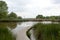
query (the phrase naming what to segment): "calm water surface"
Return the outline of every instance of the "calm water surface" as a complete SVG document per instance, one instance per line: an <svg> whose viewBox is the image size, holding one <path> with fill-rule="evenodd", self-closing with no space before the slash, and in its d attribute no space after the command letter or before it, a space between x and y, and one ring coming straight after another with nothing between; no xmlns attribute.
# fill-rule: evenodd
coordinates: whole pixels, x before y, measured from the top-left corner
<svg viewBox="0 0 60 40"><path fill-rule="evenodd" d="M30 40L26 35L26 31L30 28L35 24L39 22L33 22L29 21L31 22L21 22L23 23L19 22L0 22L0 27L8 27L9 29L10 30L11 30L16 37L16 40ZM35 40L35 38L34 38L32 30L31 31L32 35L31 33L31 40ZM49 22L44 21L42 22L40 22L45 24L48 23L52 23L48 21ZM55 21L55 23L56 23L56 22Z"/></svg>
<svg viewBox="0 0 60 40"><path fill-rule="evenodd" d="M16 36L16 40L30 40L26 35L26 31L32 26L38 22L23 22L20 24L17 23L17 27L11 31L13 31L13 32Z"/></svg>

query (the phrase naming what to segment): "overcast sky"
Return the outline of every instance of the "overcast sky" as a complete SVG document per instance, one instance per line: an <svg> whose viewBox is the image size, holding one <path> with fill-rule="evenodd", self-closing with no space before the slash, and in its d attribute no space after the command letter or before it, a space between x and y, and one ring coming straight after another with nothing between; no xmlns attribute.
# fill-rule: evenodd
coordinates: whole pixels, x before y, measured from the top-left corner
<svg viewBox="0 0 60 40"><path fill-rule="evenodd" d="M38 14L46 16L57 15L55 16L60 15L60 0L3 0L7 2L5 3L7 3L9 8L9 12L13 12L12 11L16 13L18 16L22 16L24 18L32 18L33 16L33 18L37 16Z"/></svg>

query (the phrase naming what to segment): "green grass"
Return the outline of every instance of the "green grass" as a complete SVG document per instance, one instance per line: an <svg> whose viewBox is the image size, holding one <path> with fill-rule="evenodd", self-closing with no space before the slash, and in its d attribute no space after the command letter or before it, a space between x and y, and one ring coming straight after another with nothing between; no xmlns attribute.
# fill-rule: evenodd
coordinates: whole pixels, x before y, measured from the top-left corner
<svg viewBox="0 0 60 40"><path fill-rule="evenodd" d="M33 26L35 27L33 28L36 39L37 40L60 40L60 32L59 34L60 30L60 24L43 24L39 23Z"/></svg>
<svg viewBox="0 0 60 40"><path fill-rule="evenodd" d="M34 30L34 35L36 39L37 40L60 40L60 24L52 24L54 23L50 24L45 24L39 23L35 25L30 29L29 30L31 30L31 29ZM29 33L28 31L27 34Z"/></svg>
<svg viewBox="0 0 60 40"><path fill-rule="evenodd" d="M15 40L15 37L13 37L12 33L6 28L0 28L0 40Z"/></svg>
<svg viewBox="0 0 60 40"><path fill-rule="evenodd" d="M7 27L11 27L10 28L16 25L17 24L11 23L0 22L0 40L16 40L14 36L12 35L11 31L9 31ZM9 26L9 24L10 24L10 25ZM14 25L11 25L12 24Z"/></svg>

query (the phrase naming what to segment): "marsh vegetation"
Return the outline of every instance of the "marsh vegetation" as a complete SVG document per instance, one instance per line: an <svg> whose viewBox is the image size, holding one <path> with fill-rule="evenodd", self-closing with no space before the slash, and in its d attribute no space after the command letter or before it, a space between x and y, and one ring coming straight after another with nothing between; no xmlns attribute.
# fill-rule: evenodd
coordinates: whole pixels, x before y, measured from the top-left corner
<svg viewBox="0 0 60 40"><path fill-rule="evenodd" d="M37 23L39 24L34 25L32 29L34 32L33 32L36 39L37 40L60 40L60 23L56 24L52 23L51 24L47 24Z"/></svg>
<svg viewBox="0 0 60 40"><path fill-rule="evenodd" d="M12 29L16 27L16 23L10 22L9 23L5 22L0 22L0 40L16 40L15 36L13 36L13 32L12 34L11 30L8 29L8 27Z"/></svg>

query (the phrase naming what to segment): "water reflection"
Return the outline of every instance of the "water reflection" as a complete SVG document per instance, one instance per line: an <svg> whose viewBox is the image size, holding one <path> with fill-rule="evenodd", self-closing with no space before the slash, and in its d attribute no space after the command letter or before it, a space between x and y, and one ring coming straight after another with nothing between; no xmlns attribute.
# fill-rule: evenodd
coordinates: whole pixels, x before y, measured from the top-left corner
<svg viewBox="0 0 60 40"><path fill-rule="evenodd" d="M16 36L16 40L31 40L27 37L26 33L28 29L32 26L38 22L22 22L21 24L17 24L17 27L11 31L13 31L13 32Z"/></svg>
<svg viewBox="0 0 60 40"><path fill-rule="evenodd" d="M10 22L6 24L8 25L7 26L12 29L16 28L17 26L17 22Z"/></svg>
<svg viewBox="0 0 60 40"><path fill-rule="evenodd" d="M17 26L17 22L0 22L0 28L4 28L8 27L12 29L13 29Z"/></svg>

